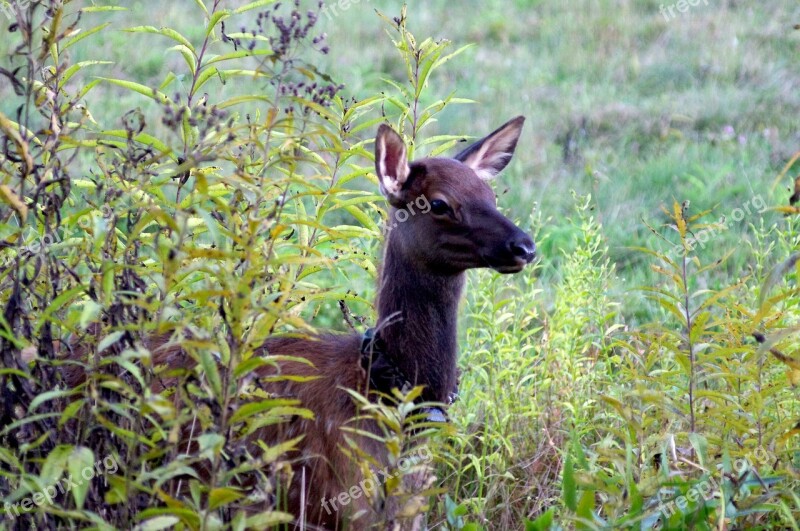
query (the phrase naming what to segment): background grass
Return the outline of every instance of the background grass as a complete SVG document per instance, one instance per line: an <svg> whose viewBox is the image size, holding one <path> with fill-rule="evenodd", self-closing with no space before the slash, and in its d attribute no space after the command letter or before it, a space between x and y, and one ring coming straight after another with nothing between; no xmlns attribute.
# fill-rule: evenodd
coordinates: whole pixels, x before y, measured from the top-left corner
<svg viewBox="0 0 800 531"><path fill-rule="evenodd" d="M674 201L691 200L691 213L713 208L713 219L727 216L759 194L769 205L786 204L788 179L773 189L774 178L800 142L796 117L800 104L800 72L795 61L800 33L791 28L800 17L798 4L776 0L756 3L709 1L667 20L655 1L580 1L572 2L465 0L458 8L436 3L413 5L409 11L409 28L416 34L473 46L432 77L426 96L432 101L452 93L476 103L452 106L424 134L484 134L518 113L528 118L516 159L496 184L501 206L517 219L527 219L532 210L541 214L541 226L537 228L544 289L558 276L562 257L575 249L577 232L569 219L575 205L569 191L592 195L595 216L602 225L620 281L612 289L625 298L631 319L653 311L629 288L653 283L653 276L630 247L660 245L645 224L658 228L666 219L660 208ZM401 3L363 0L342 10L334 1L327 2L320 21L328 36L331 51L319 66L346 86L345 92L361 99L386 88L386 79L403 81L404 68L374 9L396 17ZM73 60L106 59L116 62L111 75L159 86L168 71L183 68L181 56L147 45L149 36L118 31L102 33L76 50ZM201 38L203 22L184 15L192 2L162 3L143 1L129 3L127 11L104 16L118 29L143 24L172 27L192 38ZM714 235L702 251L716 256L737 248L725 274L746 268L751 258L739 243L750 236L749 223L772 223L778 218L769 212L755 212ZM141 98L118 87L99 86L104 104L98 107L113 117L144 104ZM0 52L7 52L6 43L0 40ZM178 76L176 90L186 82Z"/></svg>

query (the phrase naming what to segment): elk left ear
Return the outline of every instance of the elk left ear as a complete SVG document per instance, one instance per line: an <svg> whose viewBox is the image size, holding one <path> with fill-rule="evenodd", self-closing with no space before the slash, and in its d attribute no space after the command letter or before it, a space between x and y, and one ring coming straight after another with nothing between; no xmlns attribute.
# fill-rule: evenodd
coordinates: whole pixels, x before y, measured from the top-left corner
<svg viewBox="0 0 800 531"><path fill-rule="evenodd" d="M464 150L454 157L472 169L482 179L488 180L493 178L506 166L513 156L525 120L524 116L517 116L484 138Z"/></svg>
<svg viewBox="0 0 800 531"><path fill-rule="evenodd" d="M376 172L379 179L381 191L393 205L404 198L403 188L410 172L407 157L406 147L402 138L386 124L382 124L379 128L375 143L375 162Z"/></svg>

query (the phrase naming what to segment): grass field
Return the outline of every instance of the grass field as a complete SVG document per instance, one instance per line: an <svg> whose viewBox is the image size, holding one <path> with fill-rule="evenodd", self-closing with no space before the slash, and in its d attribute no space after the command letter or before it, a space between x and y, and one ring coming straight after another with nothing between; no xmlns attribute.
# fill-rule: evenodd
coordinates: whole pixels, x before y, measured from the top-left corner
<svg viewBox="0 0 800 531"><path fill-rule="evenodd" d="M526 131L514 163L497 185L503 207L522 219L533 209L542 212L541 226L535 227L542 264L542 286L558 274L562 256L574 252L578 230L570 221L575 204L569 191L592 195L594 216L602 226L619 277L613 288L634 321L646 303L630 288L653 284L655 278L632 247L667 248L646 226L660 230L667 217L660 211L674 202L691 201L690 213L713 210L706 220L728 219L729 230L716 231L700 252L705 256L721 256L736 248L720 283L735 277L753 261L740 241L753 235L748 225L773 224L780 218L765 208L788 203L790 177L775 187L775 178L797 148L800 74L795 57L800 34L792 29L800 11L792 2L703 2L667 20L656 1L540 2L464 2L459 9L435 3L410 9L410 26L418 35L452 40L455 46L475 44L432 81L429 94L438 97L454 92L477 103L450 109L429 134L459 133L479 136L514 114L527 116ZM333 49L330 68L359 96L382 88L382 78L402 79L401 64L373 13L374 7L390 14L397 4L362 2L327 19ZM761 207L731 222L735 209L751 203L755 197L764 199Z"/></svg>
<svg viewBox="0 0 800 531"><path fill-rule="evenodd" d="M481 137L517 114L527 117L526 126L511 165L493 183L501 209L536 237L539 258L537 265L511 278L486 271L470 273L469 294L463 309L461 398L453 408L453 430L439 440L437 470L442 487L429 514L429 525L448 529L521 529L525 522L556 511L556 528L654 528L671 496L686 495L715 477L727 482L717 499L706 499L658 525L671 529L799 528L800 500L797 496L800 362L791 359L798 316L796 262L788 261L800 243L794 216L784 216L797 174L796 165L778 179L800 146L800 4L783 0L466 0L457 2L418 2L408 7L407 27L417 38L451 41L450 50L466 49L434 72L420 98L423 107L451 95L473 103L452 103L421 131L422 138L451 134ZM78 43L69 53L69 61L110 60L83 68L80 83L101 75L162 87L164 92L186 94L193 82L175 43L154 34L123 30L142 25L174 28L194 44L204 41L206 20L192 0L168 3L145 0L125 4L126 10L85 14L91 25L109 22L111 26ZM380 0L322 2L319 26L327 35L328 53L307 55L317 69L345 86L340 94L360 102L408 81L403 57L391 40L398 37L376 10L390 19L399 16L402 3ZM161 120L164 109L148 97L106 82L96 85L87 98L93 118L105 127L119 127L124 113L140 109L148 132L159 138L175 134ZM364 264L324 268L316 276L321 291L353 290L369 302L380 243L377 232L357 244L369 255ZM298 282L286 324L297 328L297 315L318 326L346 330L335 296L308 304ZM270 91L259 78L231 77L225 83L208 83L208 101ZM223 327L207 299L205 304L183 301L181 319L201 328ZM256 123L268 112L263 102L236 106L236 119ZM687 234L677 229L674 204L684 203L683 217L708 211ZM11 85L0 84L0 113L16 117L16 100ZM787 263L790 281L763 283L775 264ZM87 152L73 162L85 175L96 175L96 159ZM67 213L89 208L82 190L72 189ZM173 288L189 301L204 279ZM352 310L368 319L374 315L366 301L353 301ZM0 35L0 56L10 53L14 33ZM768 355L770 347L789 354L788 369ZM776 336L760 348L752 337L753 330ZM340 211L324 219L331 224L353 221ZM730 464L745 462L744 473L736 480ZM365 178L349 185L358 190L373 190ZM370 167L367 157L357 156L353 166ZM365 141L373 137L376 126L358 133ZM0 228L4 239L14 228L10 222ZM319 2L299 1L300 8L314 8ZM382 109L371 109L368 119L379 119ZM209 235L192 233L204 245ZM547 529L528 521L526 529Z"/></svg>

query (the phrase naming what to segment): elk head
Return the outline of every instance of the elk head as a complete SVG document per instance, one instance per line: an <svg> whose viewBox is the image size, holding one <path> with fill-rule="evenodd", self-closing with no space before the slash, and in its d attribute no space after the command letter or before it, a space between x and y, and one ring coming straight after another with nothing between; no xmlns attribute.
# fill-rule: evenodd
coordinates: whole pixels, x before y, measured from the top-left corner
<svg viewBox="0 0 800 531"><path fill-rule="evenodd" d="M385 124L380 127L376 139L376 169L381 189L391 206L389 219L390 241L413 265L437 274L457 274L471 268L488 267L502 273L517 273L535 258L535 244L531 238L497 210L495 194L486 181L494 177L508 164L515 150L524 120L520 115L452 158L428 158L408 163L405 143L400 136Z"/></svg>

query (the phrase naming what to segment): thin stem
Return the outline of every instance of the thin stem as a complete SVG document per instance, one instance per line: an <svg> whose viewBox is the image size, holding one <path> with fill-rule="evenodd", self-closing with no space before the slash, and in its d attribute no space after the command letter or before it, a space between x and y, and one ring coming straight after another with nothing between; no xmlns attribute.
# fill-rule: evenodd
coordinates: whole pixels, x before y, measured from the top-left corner
<svg viewBox="0 0 800 531"><path fill-rule="evenodd" d="M687 256L684 251L682 262L682 276L684 296L684 312L686 320L687 340L689 353L690 369L688 390L690 414L690 431L695 432L694 392L695 368L695 358L694 347L692 337L692 322L691 313L689 309L689 293L687 279Z"/></svg>
<svg viewBox="0 0 800 531"><path fill-rule="evenodd" d="M208 31L202 45L200 52L197 56L195 67L195 71L189 91L187 101L187 106L190 108L196 85L201 71L202 63L207 47L210 38L211 32ZM220 0L215 0L211 12L212 17L219 5Z"/></svg>

